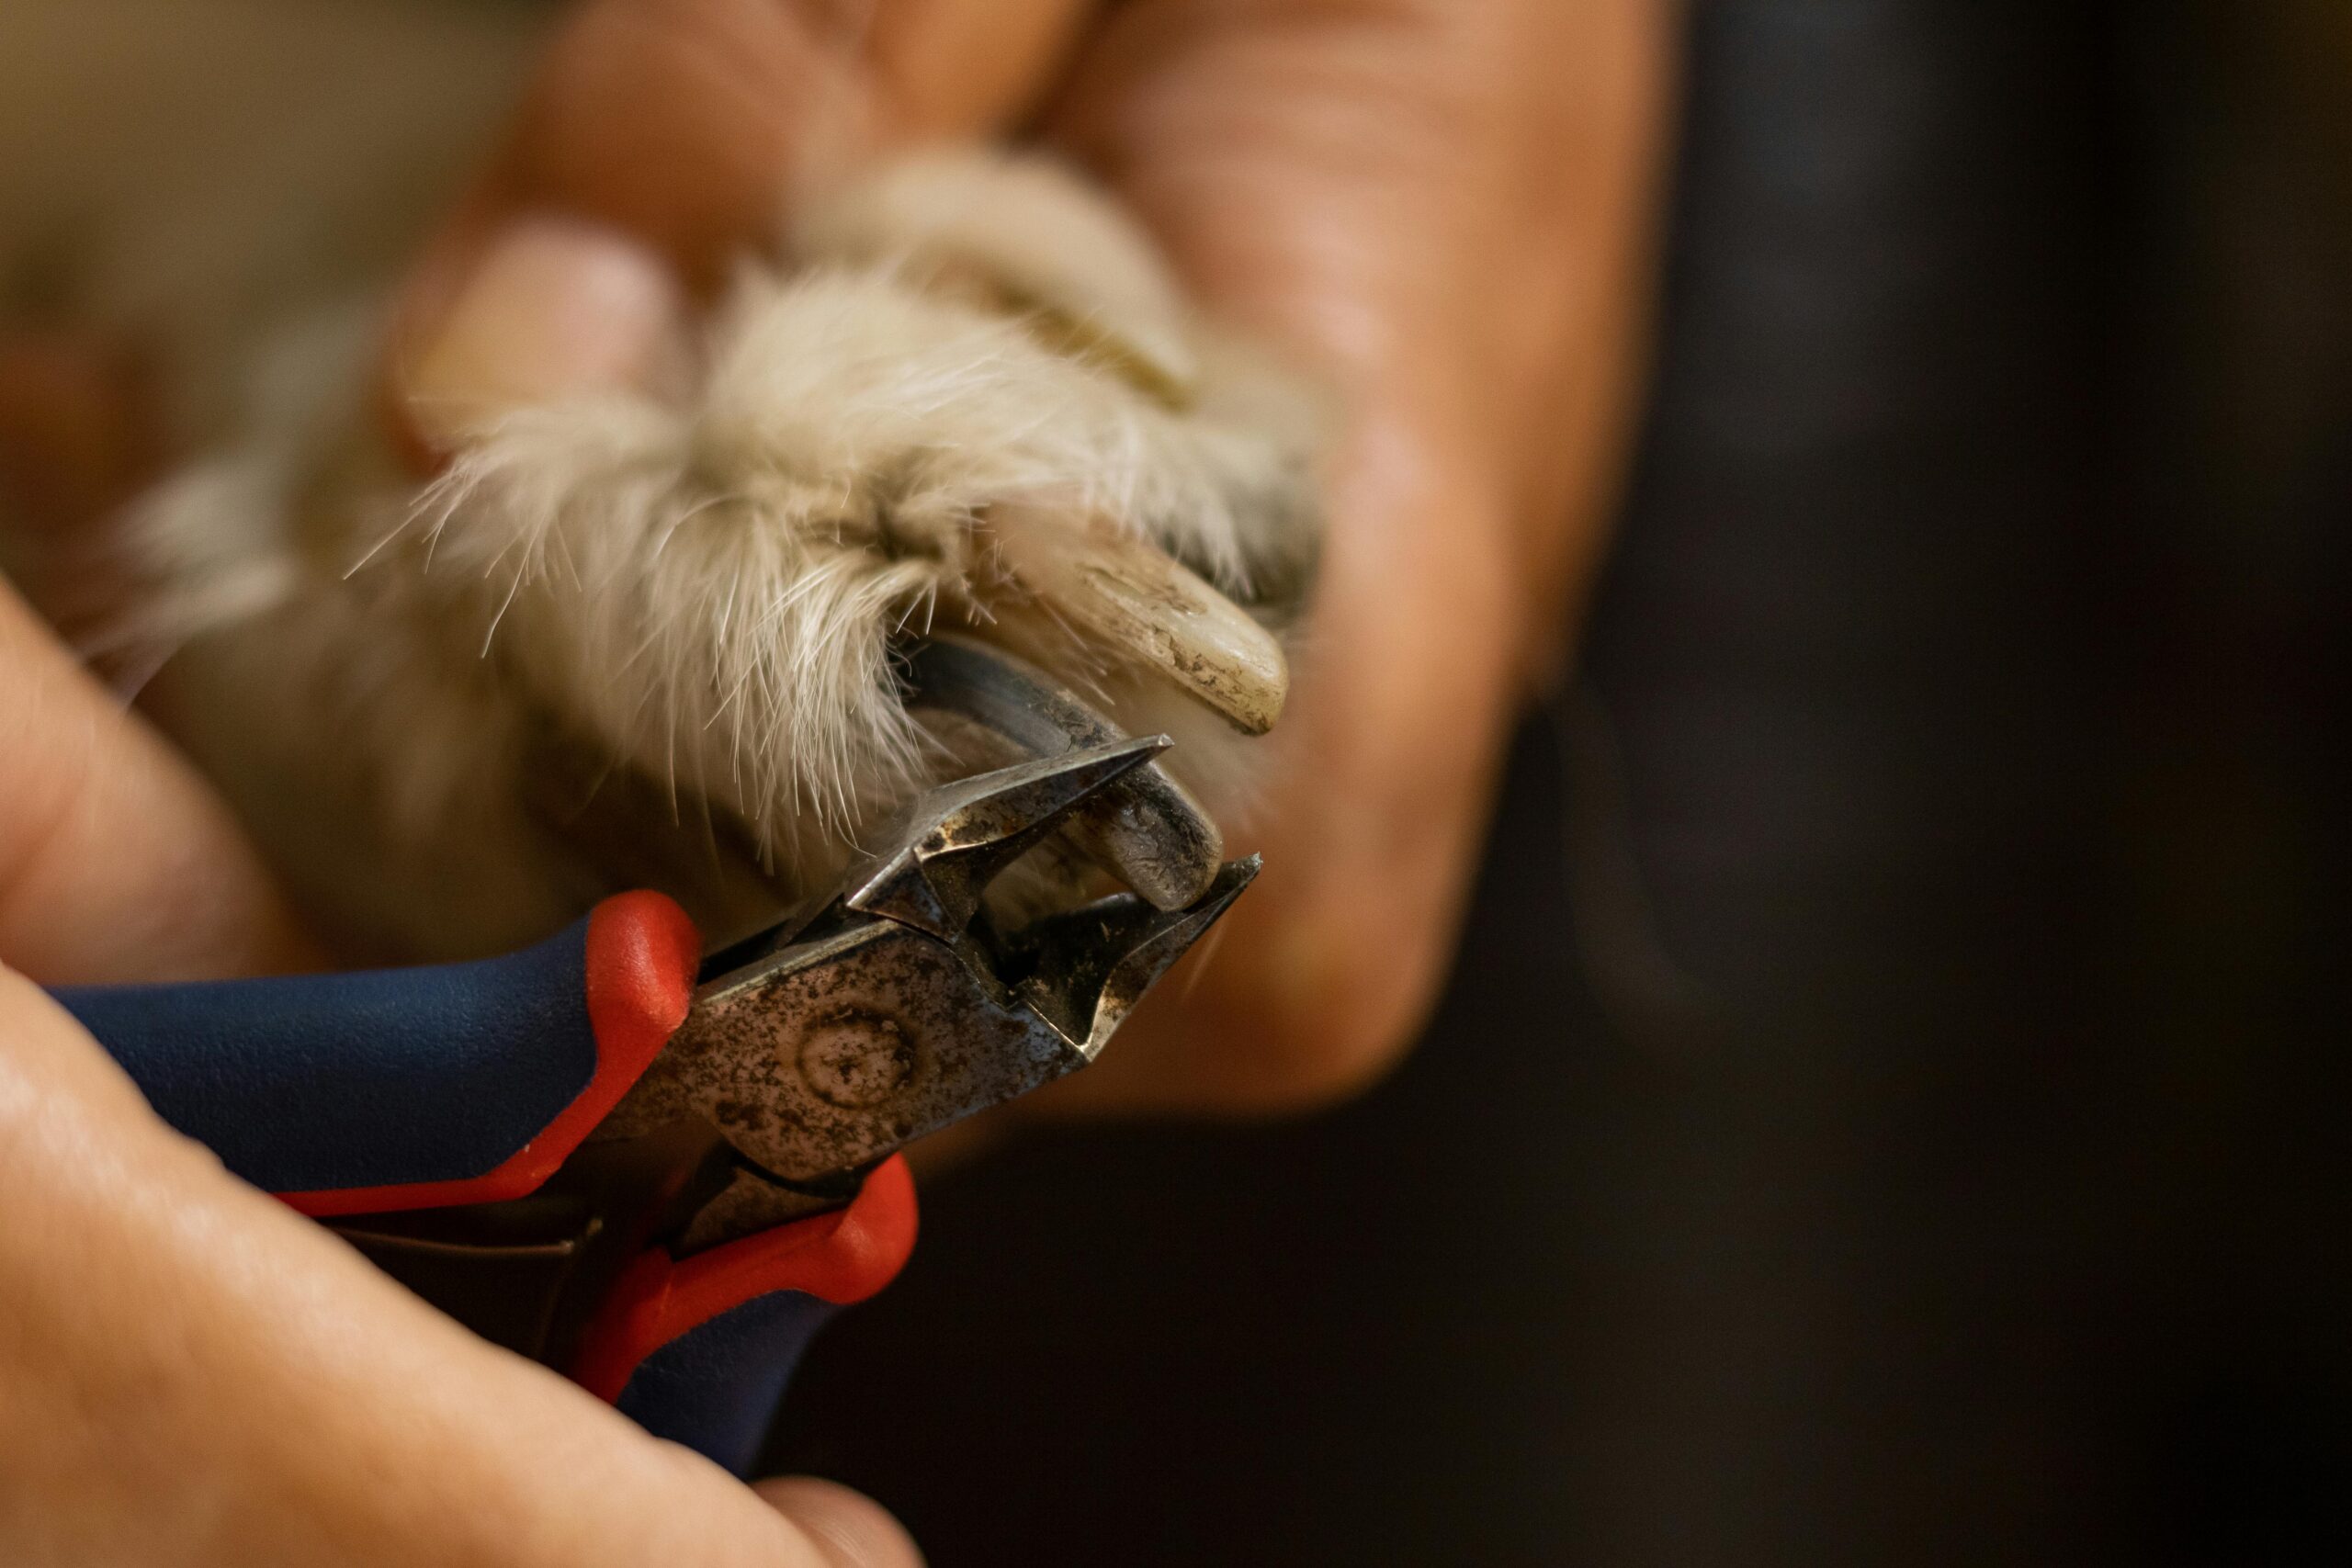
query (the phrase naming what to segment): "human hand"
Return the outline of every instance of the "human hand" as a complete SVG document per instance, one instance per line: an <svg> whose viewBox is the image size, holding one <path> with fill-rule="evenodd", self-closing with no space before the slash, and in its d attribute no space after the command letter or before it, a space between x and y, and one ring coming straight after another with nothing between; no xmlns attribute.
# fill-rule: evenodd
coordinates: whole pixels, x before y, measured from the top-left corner
<svg viewBox="0 0 2352 1568"><path fill-rule="evenodd" d="M35 984L191 977L299 966L310 954L227 816L169 750L85 675L0 582L0 1561L16 1563L549 1565L762 1564L765 1568L895 1568L919 1560L875 1505L820 1482L774 1482L756 1495L693 1454L653 1439L562 1379L478 1340L387 1280L328 1233L227 1175L207 1153L164 1128L107 1057Z"/></svg>
<svg viewBox="0 0 2352 1568"><path fill-rule="evenodd" d="M1142 1013L1101 1066L1040 1098L1052 1106L1269 1110L1317 1101L1365 1083L1406 1044L1442 976L1507 731L1528 691L1556 661L1568 610L1591 566L1627 412L1672 8L1662 0L1145 0L1101 9L1071 0L886 0L856 28L790 0L591 0L560 35L503 150L412 280L392 365L396 415L639 379L735 254L770 237L780 195L808 164L908 141L987 135L1031 122L1125 197L1210 310L1324 369L1349 404L1315 616L1257 832L1268 868L1196 970Z"/></svg>

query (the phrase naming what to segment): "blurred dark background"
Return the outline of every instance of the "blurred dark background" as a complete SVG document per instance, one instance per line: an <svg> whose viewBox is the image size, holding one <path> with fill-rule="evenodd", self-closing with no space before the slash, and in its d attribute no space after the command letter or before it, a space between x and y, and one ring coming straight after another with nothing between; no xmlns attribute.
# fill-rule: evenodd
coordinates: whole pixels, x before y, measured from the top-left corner
<svg viewBox="0 0 2352 1568"><path fill-rule="evenodd" d="M2346 1151L2345 674L2329 655L2346 605L2352 474L2352 6L2336 0L2002 4L1988 0L1696 0L1651 412L1576 682L1523 731L1454 984L1418 1055L1369 1100L1309 1123L1246 1131L1105 1129L1030 1141L928 1192L925 1244L902 1283L829 1332L787 1409L771 1459L868 1488L902 1515L939 1563L2339 1562L2352 1561L2352 1176Z"/></svg>

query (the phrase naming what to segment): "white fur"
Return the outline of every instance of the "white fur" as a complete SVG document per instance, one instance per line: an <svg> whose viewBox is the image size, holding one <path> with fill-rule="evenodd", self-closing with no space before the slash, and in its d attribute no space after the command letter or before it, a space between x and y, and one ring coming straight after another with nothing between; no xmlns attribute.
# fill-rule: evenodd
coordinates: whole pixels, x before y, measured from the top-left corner
<svg viewBox="0 0 2352 1568"><path fill-rule="evenodd" d="M1246 580L1236 508L1182 420L1114 378L1038 345L1016 321L910 292L883 274L747 277L714 335L715 362L701 398L690 408L617 397L510 415L469 450L426 499L434 570L464 580L465 598L491 609L484 642L534 694L637 766L724 802L775 842L805 814L841 832L860 820L872 795L903 791L920 751L888 666L888 639L910 626L986 619L975 524L992 503L1019 501L1114 520L1198 563L1228 587Z"/></svg>

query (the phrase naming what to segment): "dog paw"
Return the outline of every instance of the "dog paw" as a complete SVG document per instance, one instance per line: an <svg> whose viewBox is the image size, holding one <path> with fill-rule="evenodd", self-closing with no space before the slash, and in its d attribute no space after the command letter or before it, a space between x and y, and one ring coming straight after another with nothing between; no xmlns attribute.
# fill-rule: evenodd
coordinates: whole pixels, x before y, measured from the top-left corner
<svg viewBox="0 0 2352 1568"><path fill-rule="evenodd" d="M726 807L766 846L788 842L808 821L839 834L920 774L923 744L902 705L891 658L899 638L946 628L999 644L1115 707L1145 679L1182 694L1250 735L1271 728L1287 692L1286 660L1274 626L1295 611L1315 541L1312 415L1302 400L1196 326L1150 247L1114 209L1049 165L965 155L904 164L817 206L796 231L790 262L747 268L711 323L695 385L684 395L605 395L504 412L480 429L420 506L417 543L453 593L447 609L542 705L635 767Z"/></svg>
<svg viewBox="0 0 2352 1568"><path fill-rule="evenodd" d="M951 631L1032 663L1129 730L1175 730L1174 768L1226 804L1287 695L1285 637L1302 611L1320 536L1315 476L1324 411L1298 381L1199 321L1147 238L1109 202L1053 164L978 153L935 153L888 166L807 207L778 257L748 262L707 322L682 384L498 409L467 431L444 475L413 498L331 463L273 467L285 516L267 547L186 547L216 525L185 515L148 528L186 559L233 557L242 581L277 584L276 600L209 632L248 671L300 660L333 697L234 723L266 728L293 774L367 774L378 860L449 855L433 823L484 810L464 792L569 807L528 811L558 850L466 852L540 876L551 857L590 869L564 885L653 881L711 908L718 882L783 900L838 861L861 827L917 787L973 762L908 705L902 658L912 638ZM216 679L178 722L220 729L254 698ZM156 603L202 601L182 570Z"/></svg>

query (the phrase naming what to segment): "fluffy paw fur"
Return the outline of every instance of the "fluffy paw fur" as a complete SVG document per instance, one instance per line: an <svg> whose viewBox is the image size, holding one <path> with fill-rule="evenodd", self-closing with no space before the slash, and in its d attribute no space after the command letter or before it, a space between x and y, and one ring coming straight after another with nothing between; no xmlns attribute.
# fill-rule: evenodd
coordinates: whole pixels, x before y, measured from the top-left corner
<svg viewBox="0 0 2352 1568"><path fill-rule="evenodd" d="M677 892L713 931L761 918L831 871L875 813L966 760L909 714L893 655L907 636L952 629L1021 654L1134 728L1178 731L1172 764L1215 803L1233 801L1250 737L1272 724L1287 682L1283 640L1313 575L1317 411L1294 382L1196 323L1148 243L1109 205L1052 165L978 154L935 154L885 168L808 209L778 257L746 263L683 389L584 397L484 419L441 479L416 491L371 444L358 400L371 339L365 312L311 322L266 360L234 449L175 479L132 513L125 536L142 589L116 641L160 668L153 706L227 787L302 894L358 950L418 958L487 951L537 935L614 886L650 884Z"/></svg>

